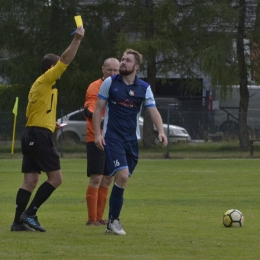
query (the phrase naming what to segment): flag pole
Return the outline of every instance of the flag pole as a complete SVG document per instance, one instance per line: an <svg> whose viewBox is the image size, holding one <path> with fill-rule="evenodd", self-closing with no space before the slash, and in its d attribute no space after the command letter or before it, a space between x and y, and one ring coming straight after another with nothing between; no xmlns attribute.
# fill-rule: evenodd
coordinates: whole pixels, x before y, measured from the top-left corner
<svg viewBox="0 0 260 260"><path fill-rule="evenodd" d="M13 128L12 143L12 148L11 153L13 156L14 152L14 142L15 136L16 124L16 120L17 116L15 114L14 116L14 124Z"/></svg>
<svg viewBox="0 0 260 260"><path fill-rule="evenodd" d="M14 115L14 124L13 128L12 143L11 153L13 156L14 152L14 144L15 136L16 126L16 122L18 110L18 97L16 97L16 99L13 109L13 111L12 111Z"/></svg>

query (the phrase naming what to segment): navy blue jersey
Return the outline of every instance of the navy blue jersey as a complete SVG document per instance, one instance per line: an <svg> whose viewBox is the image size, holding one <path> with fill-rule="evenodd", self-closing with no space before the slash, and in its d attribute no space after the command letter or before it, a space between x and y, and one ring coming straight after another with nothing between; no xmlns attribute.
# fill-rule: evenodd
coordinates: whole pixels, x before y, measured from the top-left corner
<svg viewBox="0 0 260 260"><path fill-rule="evenodd" d="M138 124L138 120L143 106L146 107L155 107L155 102L153 94L149 84L140 79L136 77L134 84L129 85L125 84L120 74L114 76L108 77L103 83L101 87L99 92L98 97L107 101L103 131L102 134L106 138L116 139L122 141L131 141L135 140L140 139L140 132Z"/></svg>

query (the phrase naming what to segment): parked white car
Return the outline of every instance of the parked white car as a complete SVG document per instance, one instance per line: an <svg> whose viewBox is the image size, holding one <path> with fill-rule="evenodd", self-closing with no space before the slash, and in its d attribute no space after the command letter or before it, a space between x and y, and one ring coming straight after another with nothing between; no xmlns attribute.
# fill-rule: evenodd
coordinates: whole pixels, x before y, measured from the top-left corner
<svg viewBox="0 0 260 260"><path fill-rule="evenodd" d="M83 109L81 109L68 114L57 120L58 123L65 123L67 124L57 131L56 139L60 141L61 137L63 141L73 144L86 142L86 130L87 124L85 118L83 114ZM181 127L173 125L169 125L169 142L190 141L191 137L185 129ZM143 138L143 120L144 120L141 116L139 119L139 123L141 138ZM164 131L167 136L167 131L168 125L163 123ZM156 129L154 126L154 130L156 133Z"/></svg>
<svg viewBox="0 0 260 260"><path fill-rule="evenodd" d="M187 131L183 128L179 126L169 124L169 142L189 141L191 141L191 138ZM144 121L143 117L140 117L138 122L139 124L141 139L143 138L143 125ZM167 136L167 130L168 126L167 124L163 124L164 131L166 136ZM154 130L157 134L157 130L155 126L154 125Z"/></svg>

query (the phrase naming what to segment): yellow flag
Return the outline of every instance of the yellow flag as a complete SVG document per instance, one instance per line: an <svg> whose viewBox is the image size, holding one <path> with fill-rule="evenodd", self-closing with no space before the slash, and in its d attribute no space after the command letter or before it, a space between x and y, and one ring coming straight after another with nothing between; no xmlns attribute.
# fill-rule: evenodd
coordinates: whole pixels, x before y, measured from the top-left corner
<svg viewBox="0 0 260 260"><path fill-rule="evenodd" d="M76 24L77 27L82 26L83 26L83 22L81 17L79 14L78 16L74 16L74 17Z"/></svg>
<svg viewBox="0 0 260 260"><path fill-rule="evenodd" d="M12 113L13 111L13 115L14 113L17 117L18 111L18 97L16 97L16 99L13 109Z"/></svg>

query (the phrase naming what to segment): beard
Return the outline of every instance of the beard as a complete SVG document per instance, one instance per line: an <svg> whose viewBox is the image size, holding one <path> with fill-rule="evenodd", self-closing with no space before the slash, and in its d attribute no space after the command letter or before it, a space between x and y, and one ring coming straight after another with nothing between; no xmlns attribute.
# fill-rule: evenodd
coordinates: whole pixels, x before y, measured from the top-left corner
<svg viewBox="0 0 260 260"><path fill-rule="evenodd" d="M126 67L121 67L120 66L119 71L121 75L125 75L126 76L131 74L135 71L134 67L134 65L132 69L126 69Z"/></svg>

